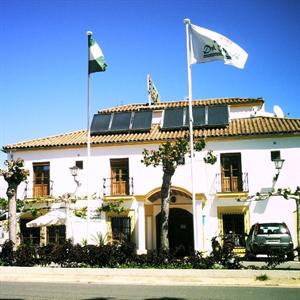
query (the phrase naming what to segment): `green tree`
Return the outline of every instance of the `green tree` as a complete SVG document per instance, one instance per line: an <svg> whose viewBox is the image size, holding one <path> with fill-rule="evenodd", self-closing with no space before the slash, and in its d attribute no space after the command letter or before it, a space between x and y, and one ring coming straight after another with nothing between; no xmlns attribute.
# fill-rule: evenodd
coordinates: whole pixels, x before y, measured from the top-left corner
<svg viewBox="0 0 300 300"><path fill-rule="evenodd" d="M161 237L161 241L160 252L163 254L167 254L169 251L168 228L169 220L169 209L171 186L171 181L179 162L186 154L190 152L188 137L187 136L183 138L179 138L172 142L168 141L164 143L159 146L158 150L150 150L144 149L143 154L143 158L142 162L147 166L151 166L156 167L161 165L163 170L163 174L161 190ZM202 151L206 145L204 140L195 141L194 146L195 151ZM206 163L214 164L216 162L216 158L210 150L205 159L204 159Z"/></svg>
<svg viewBox="0 0 300 300"><path fill-rule="evenodd" d="M26 180L29 175L29 171L24 168L24 162L21 158L16 160L6 160L4 164L7 166L6 170L0 170L0 175L4 177L4 178L8 184L8 187L6 192L8 199L8 212L9 218L8 216L9 228L9 240L13 242L16 248L16 231L17 227L16 214L16 201L17 189L20 183Z"/></svg>

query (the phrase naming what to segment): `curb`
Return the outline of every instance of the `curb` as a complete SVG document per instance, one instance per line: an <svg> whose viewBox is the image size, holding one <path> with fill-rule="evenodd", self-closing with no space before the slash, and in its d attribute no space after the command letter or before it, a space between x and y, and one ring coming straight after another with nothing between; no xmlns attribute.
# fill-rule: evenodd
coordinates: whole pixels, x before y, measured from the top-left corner
<svg viewBox="0 0 300 300"><path fill-rule="evenodd" d="M192 286L207 285L252 286L275 286L300 288L300 271L280 270L220 270L170 269L111 269L105 268L101 269L85 268L60 268L38 267L0 267L0 282L47 282L56 283L60 282L69 283L109 284L128 285L177 285ZM257 280L257 276L266 275L268 280L262 281Z"/></svg>

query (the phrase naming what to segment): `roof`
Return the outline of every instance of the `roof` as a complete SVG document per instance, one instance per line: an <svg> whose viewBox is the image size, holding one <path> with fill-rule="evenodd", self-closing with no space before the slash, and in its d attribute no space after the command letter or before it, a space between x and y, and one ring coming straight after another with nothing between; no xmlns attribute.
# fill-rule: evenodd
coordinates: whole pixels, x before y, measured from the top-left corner
<svg viewBox="0 0 300 300"><path fill-rule="evenodd" d="M126 112L128 111L149 110L147 109L156 110L161 110L167 108L188 107L188 100L181 100L179 101L165 102L161 102L154 105L149 106L148 104L130 104L111 108L99 110L98 113ZM260 106L264 104L264 100L261 98L217 98L213 99L203 99L193 100L193 106L222 105L240 106L245 105L260 105Z"/></svg>
<svg viewBox="0 0 300 300"><path fill-rule="evenodd" d="M289 134L290 135L300 135L300 119L294 119L270 117L256 117L254 118L247 118L230 120L229 125L224 128L203 128L194 130L194 136L201 138L219 138L238 137L261 136L269 136ZM121 133L96 135L91 137L91 143L94 145L120 144L131 143L145 143L164 141L183 137L189 130L183 130L161 131L159 125L155 123L149 132ZM87 135L86 129L74 132L43 138L7 145L3 147L4 151L48 148L63 147L74 147L86 145Z"/></svg>

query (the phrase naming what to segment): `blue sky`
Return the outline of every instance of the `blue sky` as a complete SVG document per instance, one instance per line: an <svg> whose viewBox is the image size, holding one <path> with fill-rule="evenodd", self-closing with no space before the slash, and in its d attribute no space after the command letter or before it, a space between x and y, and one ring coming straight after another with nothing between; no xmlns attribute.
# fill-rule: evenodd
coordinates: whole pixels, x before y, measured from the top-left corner
<svg viewBox="0 0 300 300"><path fill-rule="evenodd" d="M216 62L196 65L192 65L193 91L193 98L240 97L263 97L266 102L266 110L272 111L275 104L280 105L284 112L294 118L300 118L300 37L300 0L115 0L82 1L53 0L49 1L37 0L0 0L0 91L1 107L0 146L21 141L78 130L86 127L87 77L87 40L86 31L91 30L95 39L100 45L104 53L108 67L106 72L93 74L91 81L92 111L124 104L147 102L146 75L150 73L163 101L170 101L182 99L188 95L185 30L184 19L189 17L192 23L225 35L243 48L249 55L245 68L242 70ZM5 156L0 154L0 167Z"/></svg>

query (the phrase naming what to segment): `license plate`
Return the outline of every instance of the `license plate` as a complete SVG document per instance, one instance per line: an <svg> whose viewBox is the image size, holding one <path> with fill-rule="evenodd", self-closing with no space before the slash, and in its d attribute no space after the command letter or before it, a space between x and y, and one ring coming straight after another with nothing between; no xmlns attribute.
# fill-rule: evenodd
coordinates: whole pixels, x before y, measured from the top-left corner
<svg viewBox="0 0 300 300"><path fill-rule="evenodd" d="M265 243L270 244L276 244L280 243L280 240L269 240Z"/></svg>

